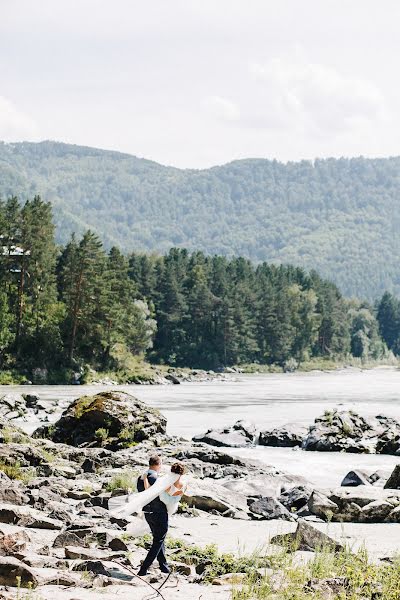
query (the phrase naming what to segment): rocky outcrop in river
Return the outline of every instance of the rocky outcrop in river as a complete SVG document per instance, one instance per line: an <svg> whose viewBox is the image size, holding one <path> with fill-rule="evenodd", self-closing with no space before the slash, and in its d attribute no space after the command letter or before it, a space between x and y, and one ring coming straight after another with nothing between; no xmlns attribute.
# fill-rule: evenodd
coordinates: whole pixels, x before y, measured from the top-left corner
<svg viewBox="0 0 400 600"><path fill-rule="evenodd" d="M59 443L65 443L74 446L95 446L104 447L116 450L151 438L154 442L158 434L164 435L166 431L166 420L159 411L151 408L128 393L116 391L102 392L94 396L84 396L75 400L63 413L58 421L54 424L42 427L34 433L34 437L45 437Z"/></svg>
<svg viewBox="0 0 400 600"><path fill-rule="evenodd" d="M251 446L255 443L256 437L256 427L251 423L240 420L236 422L232 427L227 427L221 430L217 430L209 429L206 433L193 437L193 441L206 443L210 445L222 447L231 447L235 448Z"/></svg>
<svg viewBox="0 0 400 600"><path fill-rule="evenodd" d="M374 417L364 417L352 411L326 411L322 416L315 419L314 423L307 427L300 424L290 424L270 430L259 432L259 444L267 446L289 447L298 446L307 451L333 452L393 454L400 454L400 423L395 419L382 415Z"/></svg>

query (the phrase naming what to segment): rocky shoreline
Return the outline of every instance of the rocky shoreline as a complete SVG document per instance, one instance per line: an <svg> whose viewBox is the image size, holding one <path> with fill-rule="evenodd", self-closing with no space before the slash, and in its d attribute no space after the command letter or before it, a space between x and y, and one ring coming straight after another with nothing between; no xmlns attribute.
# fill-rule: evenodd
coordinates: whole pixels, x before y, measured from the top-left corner
<svg viewBox="0 0 400 600"><path fill-rule="evenodd" d="M54 424L44 423L31 437L16 424L23 414L37 416L55 408L42 405L40 399L33 395L5 395L0 400L0 587L0 598L14 598L19 576L23 585L30 583L42 593L72 587L75 599L100 588L128 585L143 593L143 583L136 580L131 570L136 571L144 554L143 544L125 534L126 520L113 518L107 510L109 497L124 493L135 484L136 477L146 465L149 453L157 448L167 463L181 459L189 469L189 491L183 499L179 519L188 522L207 522L211 518L226 522L226 536L232 523L288 523L291 535L296 527L297 551L314 552L322 543L334 548L342 544L337 539L323 538L319 528L330 522L370 524L382 523L395 527L400 523L400 466L389 472L365 473L354 471L347 474L339 489L317 489L308 481L259 462L241 459L225 452L223 445L247 446L266 438L249 423L239 422L226 430L210 432L191 441L167 436L164 416L126 392L106 391L93 396L85 396L73 401ZM344 439L342 447L354 453L355 439L365 449L392 448L400 425L383 417L368 421L350 413L352 431L342 412L316 420L304 439L304 431L296 437L294 429L283 428L286 433L274 431L274 439L303 440L318 434L323 441ZM207 596L206 582L211 582L210 561L185 561L181 550L177 561L172 560L174 575L186 598ZM229 579L220 579L222 593L229 597ZM273 543L287 543L288 539L274 538Z"/></svg>

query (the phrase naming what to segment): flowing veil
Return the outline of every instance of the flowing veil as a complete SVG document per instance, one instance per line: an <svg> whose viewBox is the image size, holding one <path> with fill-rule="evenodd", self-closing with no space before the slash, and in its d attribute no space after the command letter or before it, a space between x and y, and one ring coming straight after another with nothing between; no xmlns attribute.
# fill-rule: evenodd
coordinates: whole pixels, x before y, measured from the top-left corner
<svg viewBox="0 0 400 600"><path fill-rule="evenodd" d="M157 481L150 487L142 492L134 493L122 496L111 497L108 504L109 510L113 516L122 518L141 513L144 506L153 500L178 480L179 475L174 473L170 473L157 479Z"/></svg>

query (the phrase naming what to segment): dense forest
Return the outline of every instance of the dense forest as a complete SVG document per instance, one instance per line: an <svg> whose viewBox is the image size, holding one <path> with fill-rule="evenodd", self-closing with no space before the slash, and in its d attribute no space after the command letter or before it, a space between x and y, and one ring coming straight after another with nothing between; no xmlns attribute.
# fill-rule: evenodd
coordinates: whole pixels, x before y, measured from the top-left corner
<svg viewBox="0 0 400 600"><path fill-rule="evenodd" d="M128 369L130 356L146 356L151 362L180 366L217 368L246 363L275 364L288 368L312 357L340 357L383 358L388 351L379 331L393 352L400 353L400 303L389 294L384 295L379 305L373 308L368 303L344 299L335 284L321 278L315 271L308 273L301 268L263 263L254 265L246 258L231 258L174 248L163 256L134 253L125 256L116 246L106 251L98 236L89 230L77 238L74 233L64 246L56 246L51 204L36 197L21 204L15 196L0 203L0 370L14 369L35 380L43 373L50 373L48 381L68 379L73 371L82 372L89 367L102 371ZM387 325L398 328L392 340ZM389 310L395 310L397 317L392 323Z"/></svg>
<svg viewBox="0 0 400 600"><path fill-rule="evenodd" d="M256 263L264 261L275 264L295 264L309 270L314 269L337 284L346 295L376 300L386 290L395 294L400 294L400 158L374 159L331 159L282 164L276 161L256 159L236 161L226 165L203 170L181 170L120 153L52 142L0 144L0 196L5 198L15 193L24 201L39 193L54 206L57 242L65 244L74 230L80 236L89 228L101 237L107 250L116 245L124 252L139 251L166 253L172 247L186 248L190 251L203 251L206 255L242 256Z"/></svg>

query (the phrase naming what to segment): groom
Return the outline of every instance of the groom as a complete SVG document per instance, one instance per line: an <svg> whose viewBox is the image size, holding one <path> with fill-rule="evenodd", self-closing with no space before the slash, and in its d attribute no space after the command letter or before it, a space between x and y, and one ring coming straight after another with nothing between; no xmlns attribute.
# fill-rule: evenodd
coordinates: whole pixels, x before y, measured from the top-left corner
<svg viewBox="0 0 400 600"><path fill-rule="evenodd" d="M166 573L170 572L166 559L164 542L168 531L168 514L166 506L157 496L155 499L143 507L145 518L150 528L153 538L152 545L138 573L139 576L146 576L149 568L157 557L159 563L161 572ZM161 457L157 455L152 455L149 460L149 469L147 473L147 479L151 487L155 483L162 465ZM145 485L142 476L138 478L137 485L138 492L144 491Z"/></svg>

